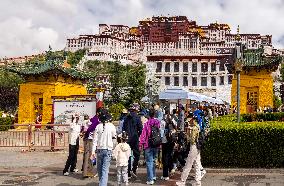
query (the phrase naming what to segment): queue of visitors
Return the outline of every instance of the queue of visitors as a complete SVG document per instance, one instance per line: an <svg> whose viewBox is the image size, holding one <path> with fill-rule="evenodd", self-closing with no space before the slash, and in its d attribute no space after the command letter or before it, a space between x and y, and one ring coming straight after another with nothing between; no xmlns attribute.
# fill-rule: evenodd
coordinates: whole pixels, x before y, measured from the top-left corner
<svg viewBox="0 0 284 186"><path fill-rule="evenodd" d="M69 133L70 134L69 155L63 173L66 177L71 172L78 172L76 166L80 134L83 138L84 144L83 164L82 169L83 177L94 177L94 165L96 165L100 186L106 186L108 182L108 177L110 164L112 157L116 160L117 174L117 181L118 185L124 184L128 185L130 179L137 179L137 170L141 154L144 155L147 173L147 180L146 184L153 185L158 178L156 172L157 163L162 163L163 172L160 178L161 180L168 181L173 174L178 170L182 171L181 178L176 184L184 186L190 171L194 166L195 174L195 181L199 183L206 172L202 167L200 153L202 147L208 136L210 127L210 120L213 116L211 108L205 107L201 107L193 109L189 112L185 112L183 105L178 105L178 109L171 112L169 108L162 109L158 104L149 109L144 109L139 112L140 109L138 104L133 104L128 110L124 109L121 114L119 125L116 129L111 120L112 118L107 109L99 108L96 114L93 118L84 117L84 122L80 125L78 114L73 115ZM161 157L161 162L159 162L158 157Z"/></svg>

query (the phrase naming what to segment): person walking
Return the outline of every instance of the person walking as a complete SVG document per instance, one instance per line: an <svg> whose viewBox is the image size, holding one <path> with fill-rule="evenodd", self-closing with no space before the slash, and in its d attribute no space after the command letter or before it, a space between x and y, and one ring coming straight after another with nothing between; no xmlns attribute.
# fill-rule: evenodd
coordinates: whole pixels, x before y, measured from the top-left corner
<svg viewBox="0 0 284 186"><path fill-rule="evenodd" d="M163 180L169 180L169 174L170 172L173 168L173 152L174 146L175 144L173 139L172 138L173 134L176 132L176 128L174 124L172 116L170 115L170 111L169 109L165 109L165 116L163 122L164 120L165 125L163 129L162 136L162 156L163 172L163 176L160 178ZM162 131L162 126L161 129Z"/></svg>
<svg viewBox="0 0 284 186"><path fill-rule="evenodd" d="M188 177L189 173L191 170L193 165L194 165L195 173L195 181L199 184L201 180L203 175L205 174L201 175L200 150L198 146L198 141L200 130L195 118L193 118L193 114L191 114L188 116L189 122L189 127L187 131L187 138L189 142L190 146L190 150L186 160L186 163L183 169L183 170L180 181L176 182L176 185L180 186L184 186Z"/></svg>
<svg viewBox="0 0 284 186"><path fill-rule="evenodd" d="M77 160L77 156L79 148L79 139L81 128L81 126L79 122L79 116L78 114L74 114L76 115L72 116L72 121L70 125L69 132L69 153L68 158L66 162L65 167L63 171L63 175L66 176L70 175L69 174L69 169L70 167L70 172L78 172L78 169L76 169Z"/></svg>
<svg viewBox="0 0 284 186"><path fill-rule="evenodd" d="M100 123L97 126L94 133L93 146L91 158L93 161L96 157L98 175L99 177L99 186L107 186L109 169L111 159L112 155L112 151L114 146L113 141L114 138L116 138L116 129L114 125L110 122L111 118L110 114L108 113L106 109L101 109L101 110L98 114L99 119Z"/></svg>
<svg viewBox="0 0 284 186"><path fill-rule="evenodd" d="M141 120L137 113L137 107L134 106L134 105L130 107L129 112L124 121L123 128L122 126L122 131L125 131L128 137L128 141L127 142L131 148L134 159L132 164L131 158L129 158L128 169L128 177L134 176L132 177L137 178L136 170L137 170L139 158L140 158L139 143L139 136L141 135L142 129L143 128Z"/></svg>
<svg viewBox="0 0 284 186"><path fill-rule="evenodd" d="M185 125L184 127L185 124L185 113L184 109L185 110L182 104L179 105L178 116L178 127L181 131L185 131L184 130Z"/></svg>
<svg viewBox="0 0 284 186"><path fill-rule="evenodd" d="M117 172L117 181L118 185L122 185L120 184L125 183L125 185L128 185L128 161L130 157L131 153L131 149L129 145L125 142L127 142L127 135L124 131L121 135L121 143L118 144L115 148L113 152L113 156L114 156L116 160Z"/></svg>
<svg viewBox="0 0 284 186"><path fill-rule="evenodd" d="M94 116L94 117L90 119L91 124L87 129L85 132L83 140L84 142L84 146L83 163L82 167L83 177L85 178L90 177L94 177L93 168L94 168L92 160L90 158L92 152L93 146L93 132L95 131L96 127L99 123L99 120L97 115Z"/></svg>
<svg viewBox="0 0 284 186"><path fill-rule="evenodd" d="M155 110L151 109L149 113L149 119L144 125L141 136L140 137L140 141L139 145L140 149L144 148L146 158L147 176L147 180L146 184L151 185L153 185L155 180L156 180L156 173L155 169L156 169L155 161L157 157L157 155L158 149L162 142L160 130L160 124L159 120L155 119Z"/></svg>

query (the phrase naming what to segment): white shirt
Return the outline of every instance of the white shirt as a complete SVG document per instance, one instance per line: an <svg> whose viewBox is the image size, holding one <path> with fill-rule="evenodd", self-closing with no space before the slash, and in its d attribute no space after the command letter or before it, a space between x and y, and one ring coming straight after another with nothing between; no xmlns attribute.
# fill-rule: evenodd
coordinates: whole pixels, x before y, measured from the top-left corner
<svg viewBox="0 0 284 186"><path fill-rule="evenodd" d="M114 146L113 142L113 138L117 137L116 136L116 130L115 126L111 123L107 122L103 128L103 124L101 123L97 126L94 133L93 146L93 154L95 153L96 149L101 149L112 150Z"/></svg>
<svg viewBox="0 0 284 186"><path fill-rule="evenodd" d="M116 166L128 166L128 161L131 154L131 150L130 146L126 143L124 142L125 143L121 143L116 146L113 152L113 156L115 157L116 161Z"/></svg>
<svg viewBox="0 0 284 186"><path fill-rule="evenodd" d="M76 145L76 141L80 134L81 128L81 127L80 123L76 123L75 121L70 124L69 133L69 144L72 145Z"/></svg>

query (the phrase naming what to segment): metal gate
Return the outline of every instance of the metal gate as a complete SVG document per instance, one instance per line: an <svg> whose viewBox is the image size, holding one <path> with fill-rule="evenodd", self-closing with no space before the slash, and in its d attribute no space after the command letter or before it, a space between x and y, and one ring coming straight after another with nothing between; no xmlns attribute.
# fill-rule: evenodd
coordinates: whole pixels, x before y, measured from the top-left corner
<svg viewBox="0 0 284 186"><path fill-rule="evenodd" d="M63 128L70 125L54 124L47 124L43 126L47 127L52 129L36 129L36 124L16 124L12 126L16 129L11 129L7 131L0 131L0 147L28 147L28 150L32 150L34 148L47 148L51 150L52 151L59 149L61 149L68 148L69 144L68 131L64 130L60 131L60 130L53 130L53 129L56 125L58 129Z"/></svg>

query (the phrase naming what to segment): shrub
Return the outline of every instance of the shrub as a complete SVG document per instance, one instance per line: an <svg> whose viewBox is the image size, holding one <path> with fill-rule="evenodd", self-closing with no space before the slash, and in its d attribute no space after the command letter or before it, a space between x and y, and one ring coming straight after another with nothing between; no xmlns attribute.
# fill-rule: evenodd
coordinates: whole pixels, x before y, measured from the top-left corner
<svg viewBox="0 0 284 186"><path fill-rule="evenodd" d="M119 119L120 115L121 114L123 109L125 108L123 104L119 103L115 104L114 104L109 107L109 111L112 115L112 119L115 121L117 121Z"/></svg>
<svg viewBox="0 0 284 186"><path fill-rule="evenodd" d="M212 125L210 136L201 153L202 155L202 164L206 166L221 167L267 167L284 167L284 142L283 138L284 134L284 122L261 122L239 123L224 121L222 123L220 119L212 121Z"/></svg>
<svg viewBox="0 0 284 186"><path fill-rule="evenodd" d="M0 117L0 131L6 131L11 128L13 123L13 119L10 117L6 117L4 118Z"/></svg>
<svg viewBox="0 0 284 186"><path fill-rule="evenodd" d="M284 118L284 112L278 112L274 113L262 113L246 114L242 114L241 117L243 122L261 121L282 121Z"/></svg>

